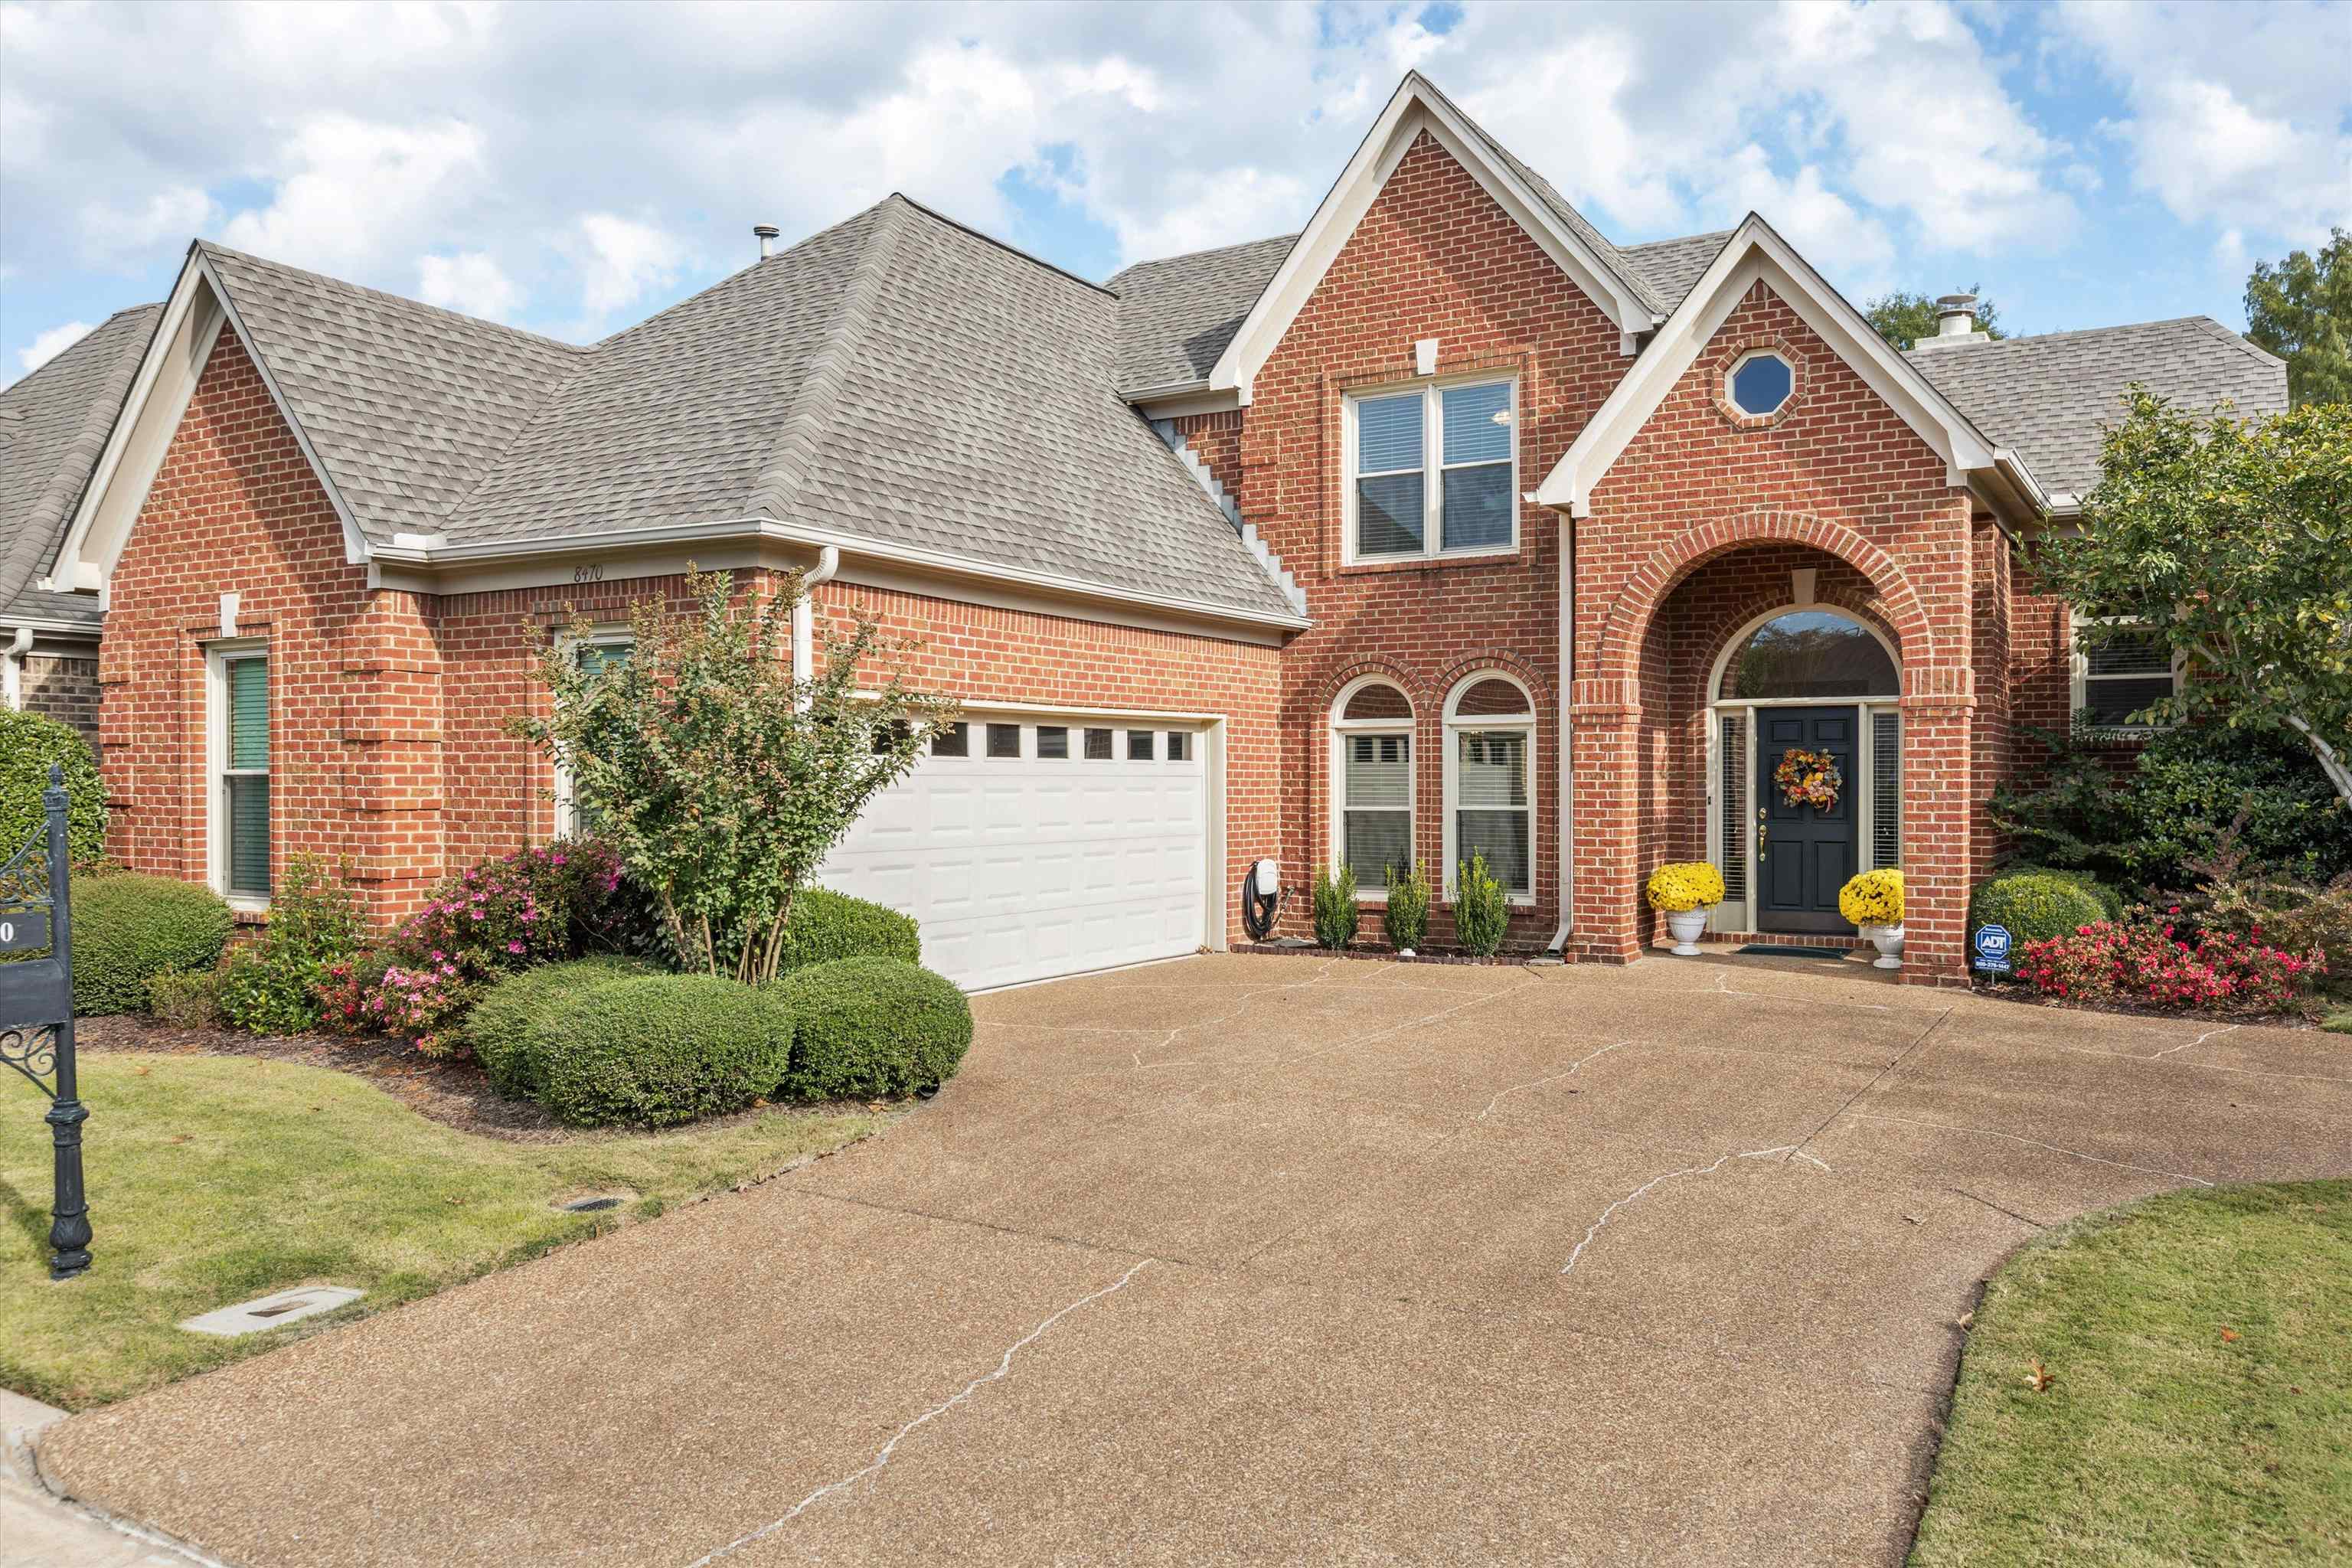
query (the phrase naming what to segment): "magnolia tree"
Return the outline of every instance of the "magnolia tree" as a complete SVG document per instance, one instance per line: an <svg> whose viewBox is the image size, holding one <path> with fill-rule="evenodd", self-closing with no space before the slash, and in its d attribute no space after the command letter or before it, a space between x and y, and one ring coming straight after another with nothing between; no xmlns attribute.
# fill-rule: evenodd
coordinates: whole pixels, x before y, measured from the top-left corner
<svg viewBox="0 0 2352 1568"><path fill-rule="evenodd" d="M739 593L730 573L688 573L687 608L637 601L631 608L632 649L626 659L583 659L589 625L580 618L543 648L536 676L553 696L548 717L516 720L512 726L562 768L576 811L657 903L684 966L753 984L773 979L794 897L876 795L910 771L935 734L953 721L955 704L905 684L901 656L911 647L860 617L846 636L826 636L812 672L789 668L791 614L804 592L796 575L773 595ZM891 665L872 688L860 685L869 661Z"/></svg>
<svg viewBox="0 0 2352 1568"><path fill-rule="evenodd" d="M2346 805L2352 808L2352 404L2313 404L2268 418L2199 417L2135 387L2127 399L2128 417L2104 437L2101 480L2083 502L2081 532L2045 538L2031 562L2040 591L2066 598L2081 615L2085 650L2116 636L2153 634L2185 661L2189 672L2178 695L2154 703L2147 717L2160 723L2208 714L2229 725L2288 730L2303 739Z"/></svg>

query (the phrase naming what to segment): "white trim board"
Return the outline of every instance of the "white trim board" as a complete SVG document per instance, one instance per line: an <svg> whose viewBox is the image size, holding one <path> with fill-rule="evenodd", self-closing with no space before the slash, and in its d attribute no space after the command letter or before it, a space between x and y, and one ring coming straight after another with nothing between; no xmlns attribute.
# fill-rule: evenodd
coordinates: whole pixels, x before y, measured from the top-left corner
<svg viewBox="0 0 2352 1568"><path fill-rule="evenodd" d="M1544 201L1489 151L1480 133L1417 73L1409 73L1367 134L1209 374L1209 390L1238 390L1242 404L1249 403L1255 376L1313 294L1397 166L1423 132L1447 152L1620 329L1629 353L1632 336L1650 331L1658 320L1638 295L1580 237L1559 222Z"/></svg>
<svg viewBox="0 0 2352 1568"><path fill-rule="evenodd" d="M1759 280L1790 307L1819 338L1944 459L1953 485L1969 485L1972 474L1997 472L2035 506L2046 508L2047 497L2014 454L1994 446L1759 216L1751 212L1726 244L1694 289L1537 489L1538 503L1589 517L1592 492L1680 379L1708 348L1728 316Z"/></svg>

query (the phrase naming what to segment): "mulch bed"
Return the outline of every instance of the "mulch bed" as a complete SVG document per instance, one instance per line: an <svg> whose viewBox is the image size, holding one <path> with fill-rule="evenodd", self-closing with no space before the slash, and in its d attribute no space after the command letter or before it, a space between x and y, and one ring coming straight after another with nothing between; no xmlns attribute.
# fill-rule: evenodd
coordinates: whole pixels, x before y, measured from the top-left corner
<svg viewBox="0 0 2352 1568"><path fill-rule="evenodd" d="M135 1016L87 1017L77 1021L77 1047L89 1050L268 1058L336 1070L362 1079L427 1119L467 1133L518 1143L548 1144L597 1142L655 1135L646 1130L569 1128L534 1102L503 1098L493 1089L482 1068L470 1059L451 1060L428 1058L388 1037L262 1036L223 1028L182 1028ZM897 1102L848 1102L758 1107L691 1123L691 1131L709 1131L777 1113L807 1114L902 1109Z"/></svg>
<svg viewBox="0 0 2352 1568"><path fill-rule="evenodd" d="M1409 957L1385 947L1352 947L1338 951L1311 944L1298 945L1276 942L1235 944L1230 951L1239 953L1282 956L1298 955L1323 959L1339 958L1410 963L1523 966L1545 956L1543 950L1511 951L1484 957L1456 951L1420 950Z"/></svg>
<svg viewBox="0 0 2352 1568"><path fill-rule="evenodd" d="M2303 1005L2316 1011L2296 1009L2272 1013L2150 1007L2126 1002L2084 1001L2045 995L2021 984L1989 983L1979 980L1969 986L1975 995L2026 1006L2086 1012L2188 1023L2258 1026L2294 1029L2316 1029L2330 1005L2323 999L2306 999Z"/></svg>

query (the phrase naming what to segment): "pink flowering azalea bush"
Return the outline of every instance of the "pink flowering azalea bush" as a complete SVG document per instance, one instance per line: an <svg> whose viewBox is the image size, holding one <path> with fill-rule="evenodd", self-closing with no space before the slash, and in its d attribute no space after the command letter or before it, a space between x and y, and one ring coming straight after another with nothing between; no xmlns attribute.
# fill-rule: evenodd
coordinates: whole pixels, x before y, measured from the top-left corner
<svg viewBox="0 0 2352 1568"><path fill-rule="evenodd" d="M482 861L439 884L376 953L331 965L318 992L328 1026L353 1033L383 1032L406 1040L428 1055L446 1055L457 1049L457 1027L487 986L502 973L624 946L628 914L617 858L594 841L567 840Z"/></svg>
<svg viewBox="0 0 2352 1568"><path fill-rule="evenodd" d="M2315 945L2297 952L2264 944L2259 925L2243 933L2221 930L2191 933L2179 925L2177 906L2162 918L2136 908L2122 921L2098 921L2053 938L2027 942L2021 948L2018 975L2044 994L2074 1001L2133 1005L2165 1009L2270 1012L2284 1008L2309 992L2326 973L2326 958Z"/></svg>

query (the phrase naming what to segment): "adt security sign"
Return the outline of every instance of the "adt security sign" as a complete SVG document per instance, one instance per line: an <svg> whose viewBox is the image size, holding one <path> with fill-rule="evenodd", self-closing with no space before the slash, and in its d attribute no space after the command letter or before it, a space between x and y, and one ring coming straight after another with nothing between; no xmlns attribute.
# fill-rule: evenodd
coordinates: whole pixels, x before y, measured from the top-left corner
<svg viewBox="0 0 2352 1568"><path fill-rule="evenodd" d="M2009 955L2011 944L2011 933L2004 927L1994 924L1979 928L1973 937L1974 958L1972 967L1978 971L1994 973L2008 973L2011 969Z"/></svg>

